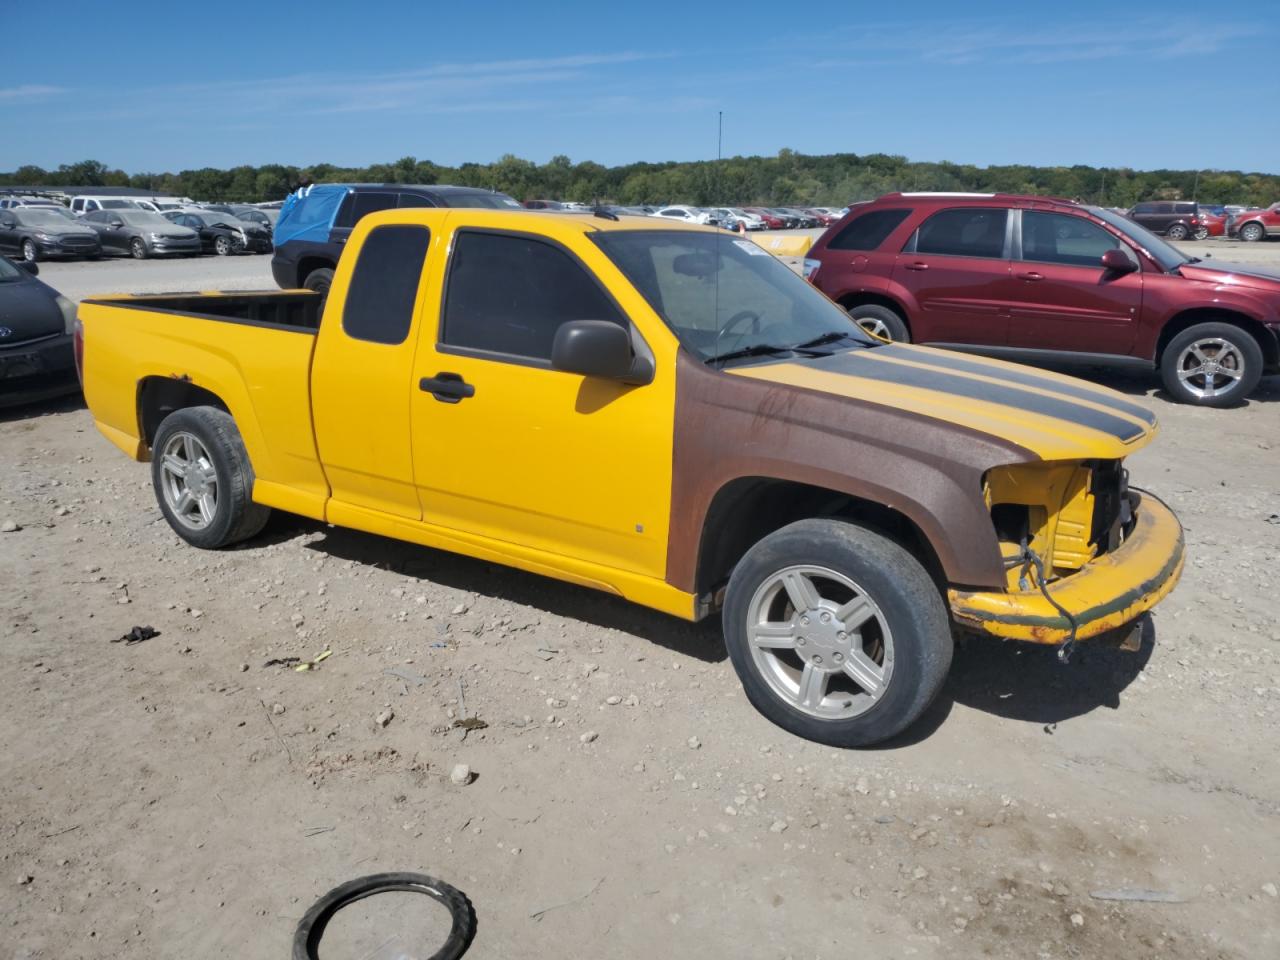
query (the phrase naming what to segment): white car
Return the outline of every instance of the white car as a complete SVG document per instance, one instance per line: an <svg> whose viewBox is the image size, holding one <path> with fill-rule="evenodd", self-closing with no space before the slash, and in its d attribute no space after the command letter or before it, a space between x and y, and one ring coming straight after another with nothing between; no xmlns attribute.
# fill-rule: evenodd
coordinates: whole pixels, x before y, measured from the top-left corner
<svg viewBox="0 0 1280 960"><path fill-rule="evenodd" d="M768 227L762 218L756 214L748 212L741 208L727 208L728 212L737 220L745 223L745 227L749 231L763 230Z"/></svg>
<svg viewBox="0 0 1280 960"><path fill-rule="evenodd" d="M133 199L115 196L97 196L82 195L72 198L70 205L71 212L79 216L99 210L108 209L116 209L137 210L139 206Z"/></svg>
<svg viewBox="0 0 1280 960"><path fill-rule="evenodd" d="M685 222L700 224L706 224L712 219L711 215L694 207L679 205L660 208L653 216L670 219L681 220Z"/></svg>

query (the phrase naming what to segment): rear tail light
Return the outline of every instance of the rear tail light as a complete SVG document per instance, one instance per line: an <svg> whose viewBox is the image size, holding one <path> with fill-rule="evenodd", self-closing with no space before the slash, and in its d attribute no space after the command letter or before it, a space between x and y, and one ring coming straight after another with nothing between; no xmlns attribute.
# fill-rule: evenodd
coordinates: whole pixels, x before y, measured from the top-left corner
<svg viewBox="0 0 1280 960"><path fill-rule="evenodd" d="M816 259L805 258L802 263L802 272L805 279L813 283L817 273L821 265L821 261Z"/></svg>
<svg viewBox="0 0 1280 960"><path fill-rule="evenodd" d="M73 345L75 365L78 379L82 389L84 385L84 333L82 321L77 317L74 327L73 336Z"/></svg>

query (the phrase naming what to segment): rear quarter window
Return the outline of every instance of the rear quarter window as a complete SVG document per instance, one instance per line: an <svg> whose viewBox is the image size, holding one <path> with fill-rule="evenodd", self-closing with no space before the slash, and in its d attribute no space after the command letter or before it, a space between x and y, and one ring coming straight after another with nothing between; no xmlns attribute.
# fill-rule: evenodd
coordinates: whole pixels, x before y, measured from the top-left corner
<svg viewBox="0 0 1280 960"><path fill-rule="evenodd" d="M404 343L412 324L414 307L430 238L429 229L419 226L391 225L375 228L365 239L349 285L343 310L343 331L354 339L392 345Z"/></svg>
<svg viewBox="0 0 1280 960"><path fill-rule="evenodd" d="M911 213L911 209L884 209L866 212L849 222L827 245L828 249L845 250L876 250L906 218Z"/></svg>

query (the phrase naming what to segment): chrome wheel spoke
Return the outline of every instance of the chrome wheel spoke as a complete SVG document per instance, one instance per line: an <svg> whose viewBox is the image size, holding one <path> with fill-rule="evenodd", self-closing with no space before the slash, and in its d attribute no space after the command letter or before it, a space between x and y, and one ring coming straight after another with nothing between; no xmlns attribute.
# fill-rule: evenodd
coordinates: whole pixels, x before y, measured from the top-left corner
<svg viewBox="0 0 1280 960"><path fill-rule="evenodd" d="M793 570L784 577L783 584L792 605L798 614L816 610L820 603L820 598L811 580L803 573Z"/></svg>
<svg viewBox="0 0 1280 960"><path fill-rule="evenodd" d="M794 624L786 624L766 623L757 625L752 629L751 641L754 646L767 649L794 649L796 642L796 629Z"/></svg>
<svg viewBox="0 0 1280 960"><path fill-rule="evenodd" d="M175 499L173 506L176 512L180 514L186 514L195 503L195 499L186 487L182 485Z"/></svg>
<svg viewBox="0 0 1280 960"><path fill-rule="evenodd" d="M800 676L797 698L801 705L814 709L820 706L825 696L829 673L810 663L806 663Z"/></svg>
<svg viewBox="0 0 1280 960"><path fill-rule="evenodd" d="M860 594L855 596L836 610L835 616L849 633L858 630L875 616L875 608L865 595Z"/></svg>
<svg viewBox="0 0 1280 960"><path fill-rule="evenodd" d="M180 478L184 475L188 465L186 461L170 453L166 453L162 459L162 464L163 468L172 474Z"/></svg>
<svg viewBox="0 0 1280 960"><path fill-rule="evenodd" d="M205 524L212 522L215 511L215 503L213 497L210 493L205 493L197 499L200 515L202 520Z"/></svg>
<svg viewBox="0 0 1280 960"><path fill-rule="evenodd" d="M846 673L857 685L874 698L879 696L884 686L884 668L876 663L860 649L855 649L844 663L844 669Z"/></svg>

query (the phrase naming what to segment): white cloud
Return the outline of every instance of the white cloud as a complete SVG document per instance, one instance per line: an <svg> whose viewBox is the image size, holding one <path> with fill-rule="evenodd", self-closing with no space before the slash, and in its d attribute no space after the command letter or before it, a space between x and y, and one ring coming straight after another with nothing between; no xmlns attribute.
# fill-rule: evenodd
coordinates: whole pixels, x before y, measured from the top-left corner
<svg viewBox="0 0 1280 960"><path fill-rule="evenodd" d="M4 101L41 98L64 92L62 87L44 85L21 85L13 87L0 88L0 101Z"/></svg>

